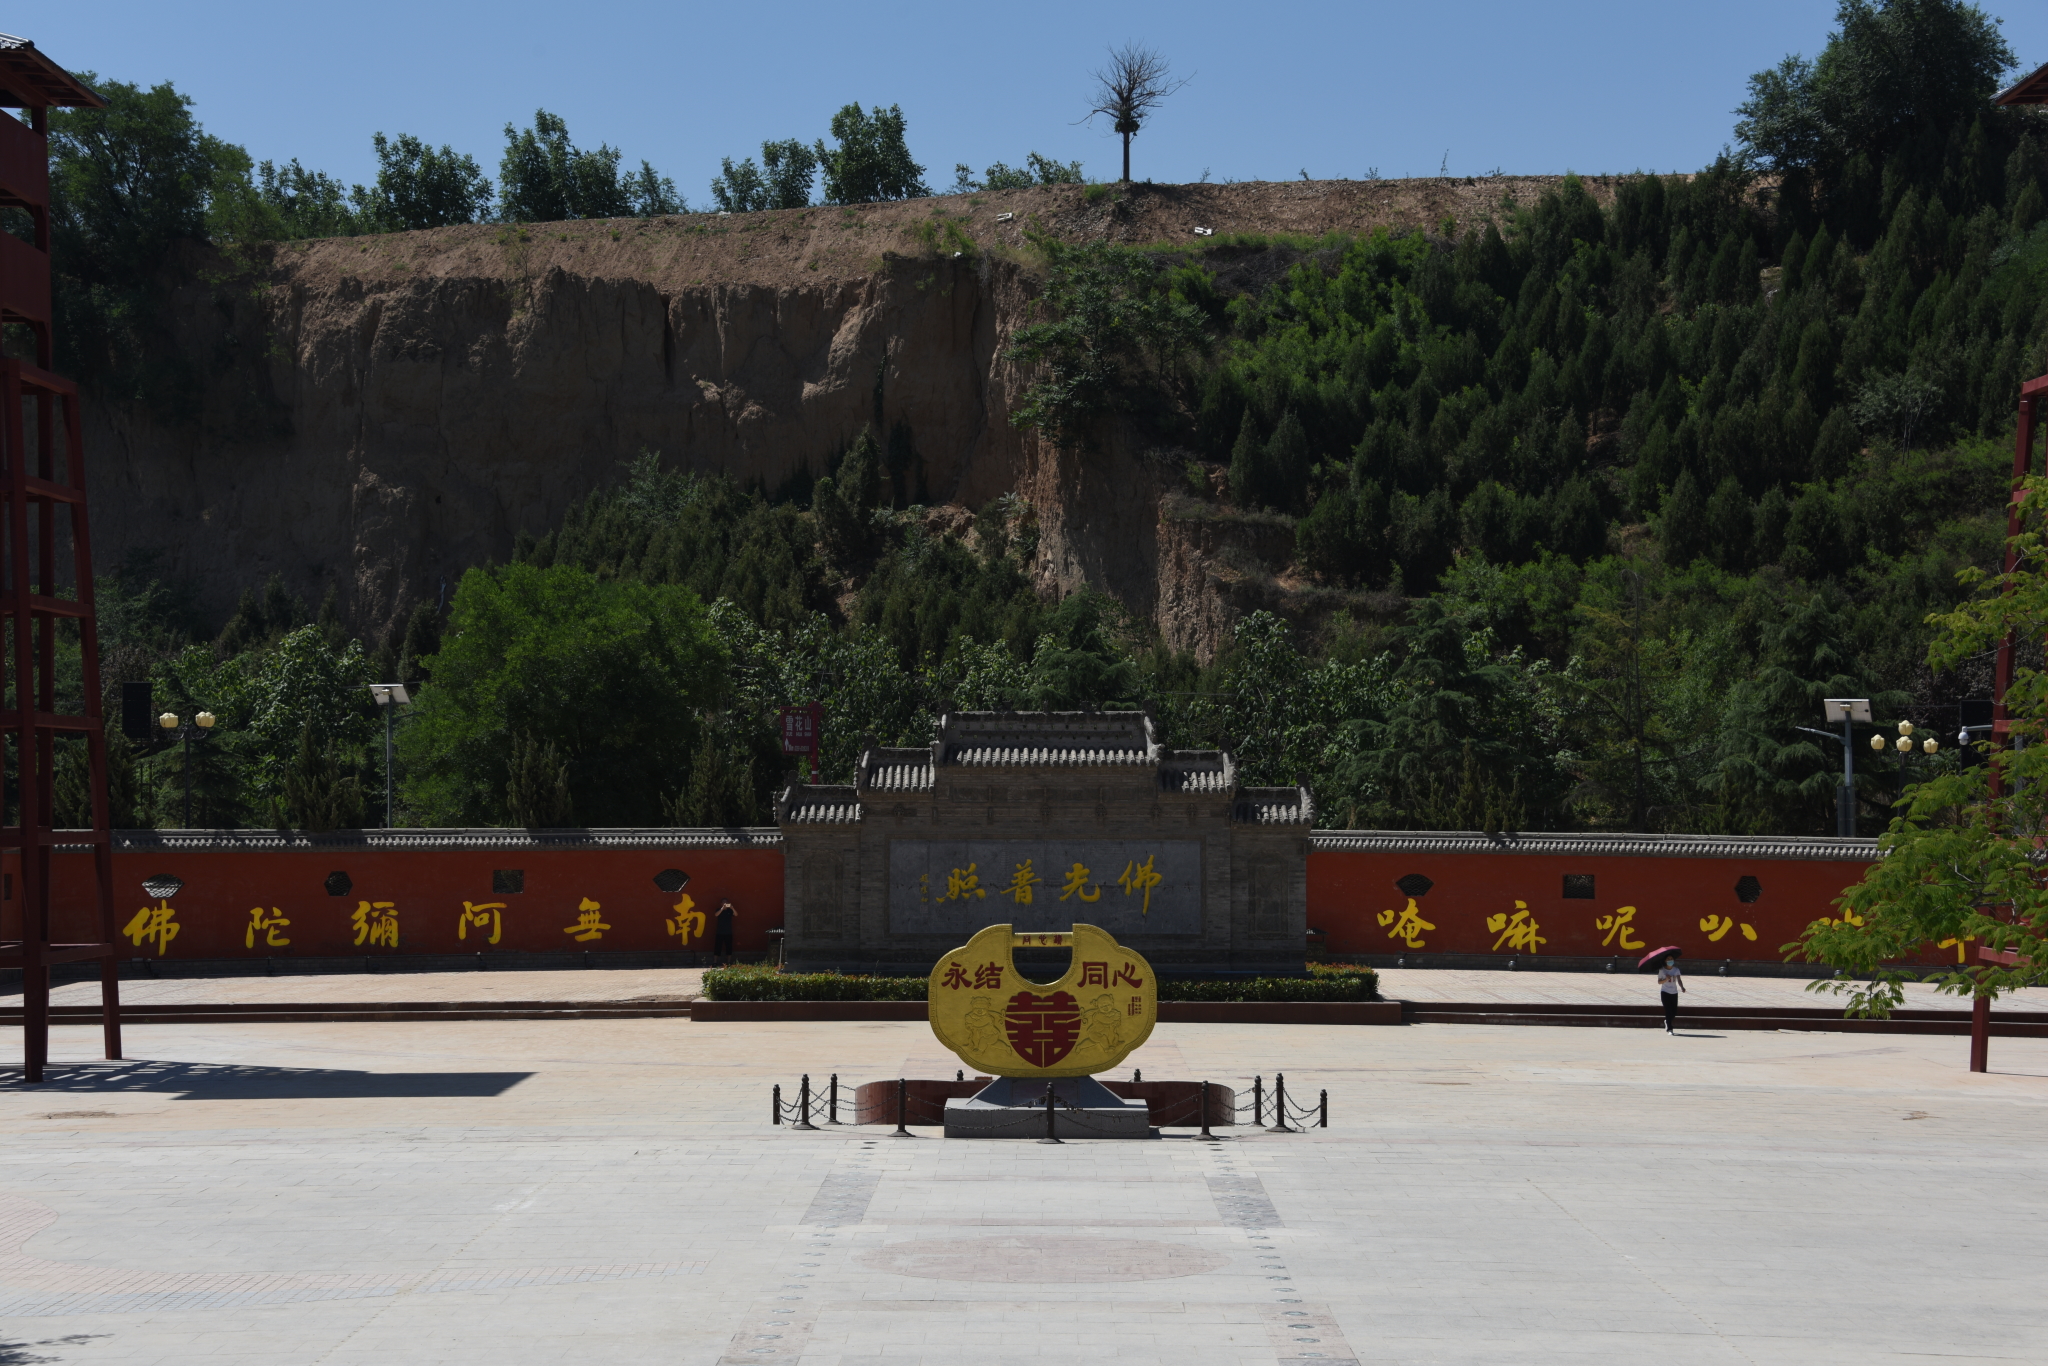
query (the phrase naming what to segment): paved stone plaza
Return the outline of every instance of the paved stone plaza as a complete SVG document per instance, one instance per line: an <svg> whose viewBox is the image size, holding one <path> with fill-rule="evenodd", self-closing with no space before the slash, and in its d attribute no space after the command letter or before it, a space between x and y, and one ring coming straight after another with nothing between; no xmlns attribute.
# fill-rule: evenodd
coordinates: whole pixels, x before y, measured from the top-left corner
<svg viewBox="0 0 2048 1366"><path fill-rule="evenodd" d="M919 1023L707 1025L673 1019L134 1027L127 1064L92 1062L96 1030L55 1030L56 1080L32 1091L0 1082L0 1363L876 1363L1224 1363L2037 1361L2048 1358L2048 1192L2037 1181L2048 1090L2048 1040L1994 1040L1992 1075L1970 1076L1961 1037L1532 1028L1163 1025L1132 1062L1150 1078L1203 1077L1238 1085L1280 1067L1298 1097L1330 1090L1332 1127L1303 1134L1050 1146L768 1127L768 1085L837 1070L847 1082L954 1070Z"/></svg>

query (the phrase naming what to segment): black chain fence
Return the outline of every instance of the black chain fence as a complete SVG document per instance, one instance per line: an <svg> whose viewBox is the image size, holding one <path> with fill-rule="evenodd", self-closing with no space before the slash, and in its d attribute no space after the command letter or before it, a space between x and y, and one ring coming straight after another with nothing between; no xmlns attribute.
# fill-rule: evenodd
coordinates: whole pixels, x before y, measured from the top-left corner
<svg viewBox="0 0 2048 1366"><path fill-rule="evenodd" d="M1237 1099L1230 1108L1236 1121L1277 1133L1289 1133L1312 1127L1329 1127L1328 1090L1320 1090L1314 1105L1297 1105L1288 1094L1284 1073L1276 1073L1269 1092L1262 1075L1254 1077L1249 1100ZM841 1089L838 1074L831 1074L825 1089L815 1089L808 1074L802 1075L794 1100L784 1100L784 1087L778 1083L772 1088L771 1123L809 1131L840 1125ZM1199 1127L1201 1138L1213 1138L1211 1084L1205 1080L1188 1100L1175 1107L1170 1101L1154 1105L1151 1114L1156 1127ZM1086 1110L1058 1097L1049 1081L1043 1100L1046 1130L1041 1142L1061 1142L1054 1132L1056 1112L1065 1110L1065 1123L1076 1128L1107 1134L1117 1132L1089 1122ZM895 1130L892 1136L911 1137L908 1127L909 1080L900 1078L896 1082Z"/></svg>

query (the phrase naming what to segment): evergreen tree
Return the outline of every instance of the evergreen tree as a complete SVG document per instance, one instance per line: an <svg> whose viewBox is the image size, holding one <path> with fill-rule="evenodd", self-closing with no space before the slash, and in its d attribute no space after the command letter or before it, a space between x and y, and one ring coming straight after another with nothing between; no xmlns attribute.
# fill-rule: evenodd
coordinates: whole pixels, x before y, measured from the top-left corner
<svg viewBox="0 0 2048 1366"><path fill-rule="evenodd" d="M1665 560L1674 568L1683 567L1708 552L1710 544L1705 514L1707 510L1690 470L1681 472L1669 495L1665 498L1658 522Z"/></svg>
<svg viewBox="0 0 2048 1366"><path fill-rule="evenodd" d="M1233 499L1242 510L1250 511L1272 505L1276 480L1272 478L1268 461L1268 443L1260 439L1253 414L1248 406L1242 415L1237 438L1230 452L1229 483Z"/></svg>

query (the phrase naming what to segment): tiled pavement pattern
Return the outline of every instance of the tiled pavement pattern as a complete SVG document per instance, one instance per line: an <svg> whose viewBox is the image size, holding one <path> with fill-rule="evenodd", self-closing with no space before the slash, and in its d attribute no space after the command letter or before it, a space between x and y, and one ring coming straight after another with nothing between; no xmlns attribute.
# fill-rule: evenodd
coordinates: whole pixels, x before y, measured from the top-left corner
<svg viewBox="0 0 2048 1366"><path fill-rule="evenodd" d="M92 1063L93 1029L60 1027L54 1082L32 1091L0 1078L0 1362L387 1366L391 1363L935 1366L1110 1362L1140 1366L1329 1366L1333 1363L1926 1363L2048 1360L2048 1192L2037 1179L2048 1093L2048 1040L1994 1040L1992 1075L1968 1074L1963 1039L1934 1036L1420 1026L1405 1028L1165 1025L1131 1061L1150 1077L1201 1076L1238 1086L1283 1068L1298 1099L1329 1089L1333 1127L1289 1136L1226 1130L1222 1142L969 1142L845 1127L804 1134L765 1124L768 1084L839 1071L845 1084L945 1065L922 1025L901 1023L714 1025L659 1019L149 1026L133 1032L134 1063Z"/></svg>

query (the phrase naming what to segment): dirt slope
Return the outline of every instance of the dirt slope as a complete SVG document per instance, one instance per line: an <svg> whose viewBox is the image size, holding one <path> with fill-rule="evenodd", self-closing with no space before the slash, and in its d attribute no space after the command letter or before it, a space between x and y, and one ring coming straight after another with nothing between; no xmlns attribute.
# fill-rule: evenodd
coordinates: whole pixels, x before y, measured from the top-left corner
<svg viewBox="0 0 2048 1366"><path fill-rule="evenodd" d="M1159 620L1173 641L1206 652L1233 615L1205 574L1210 552L1160 512L1162 476L1123 452L1083 461L1015 430L1006 419L1021 380L1001 354L1034 295L1023 233L1033 222L1066 239L1199 243L1197 232L1303 235L1474 222L1539 195L1558 178L1504 178L1138 186L1090 201L1080 187L1048 187L847 208L508 227L494 225L281 245L259 263L254 289L223 290L197 279L179 293L179 345L207 370L196 421L173 423L128 406L91 405L95 534L103 565L133 550L159 550L163 570L195 583L207 608L224 614L241 588L277 571L312 603L334 586L350 623L375 633L478 563L506 558L519 531L539 532L643 446L685 465L777 485L819 471L866 422L909 425L932 501L972 506L1012 489L1038 506L1044 534L1039 576L1048 591L1094 582ZM1593 177L1588 188L1604 201L1614 182Z"/></svg>

